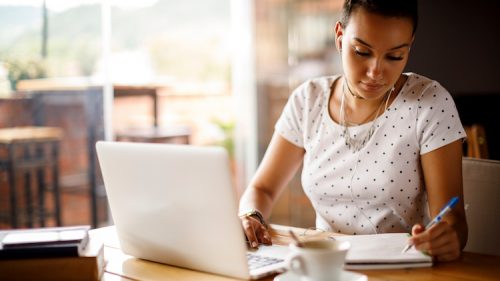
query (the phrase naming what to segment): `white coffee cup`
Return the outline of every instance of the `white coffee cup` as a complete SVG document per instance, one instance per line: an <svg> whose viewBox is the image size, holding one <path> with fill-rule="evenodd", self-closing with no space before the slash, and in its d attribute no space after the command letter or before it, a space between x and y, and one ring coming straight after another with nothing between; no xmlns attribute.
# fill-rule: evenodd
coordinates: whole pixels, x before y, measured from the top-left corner
<svg viewBox="0 0 500 281"><path fill-rule="evenodd" d="M350 243L346 241L324 240L304 241L302 247L300 247L295 244L290 244L291 253L287 259L289 270L300 276L302 281L325 281L338 280L342 272L346 255L350 247Z"/></svg>

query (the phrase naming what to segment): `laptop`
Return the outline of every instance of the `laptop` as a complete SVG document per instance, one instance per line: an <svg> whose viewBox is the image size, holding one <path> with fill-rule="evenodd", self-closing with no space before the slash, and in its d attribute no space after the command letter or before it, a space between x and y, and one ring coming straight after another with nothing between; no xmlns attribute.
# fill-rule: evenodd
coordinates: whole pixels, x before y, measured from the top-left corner
<svg viewBox="0 0 500 281"><path fill-rule="evenodd" d="M288 253L288 248L284 246L260 246L258 250L249 251L243 230L237 214L238 210L236 193L231 183L228 155L223 147L200 147L185 145L116 142L98 141L96 147L111 212L123 253L139 258L180 267L244 279L257 279L273 273L283 272L285 267L285 258ZM258 261L249 266L249 259Z"/></svg>

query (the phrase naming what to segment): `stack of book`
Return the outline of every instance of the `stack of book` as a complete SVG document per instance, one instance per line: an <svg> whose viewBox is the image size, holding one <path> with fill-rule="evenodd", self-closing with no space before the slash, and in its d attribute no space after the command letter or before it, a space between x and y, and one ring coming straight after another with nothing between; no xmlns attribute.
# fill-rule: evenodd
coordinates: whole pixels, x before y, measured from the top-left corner
<svg viewBox="0 0 500 281"><path fill-rule="evenodd" d="M0 231L0 280L50 280L54 281L63 280L99 280L104 270L104 255L102 242L89 238L89 226L74 226L70 227L39 228L18 230Z"/></svg>

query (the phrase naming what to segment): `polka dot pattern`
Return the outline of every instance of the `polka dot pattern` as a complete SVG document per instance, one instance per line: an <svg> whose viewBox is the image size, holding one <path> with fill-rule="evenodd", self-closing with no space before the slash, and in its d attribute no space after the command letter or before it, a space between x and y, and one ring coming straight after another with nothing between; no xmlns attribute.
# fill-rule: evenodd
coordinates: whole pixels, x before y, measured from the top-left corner
<svg viewBox="0 0 500 281"><path fill-rule="evenodd" d="M316 213L316 227L346 234L367 234L377 232L408 232L414 223L424 223L428 222L426 195L420 163L420 155L441 147L465 136L454 102L449 93L435 81L413 73L406 73L408 79L396 98L383 114L377 118L375 132L363 149L355 153L348 149L342 136L342 127L332 120L328 112L329 88L339 76L323 77L305 82L293 92L275 128L280 135L292 143L305 149L304 163L302 174L302 184L304 191L314 206ZM372 122L349 128L351 135L363 136L371 126Z"/></svg>

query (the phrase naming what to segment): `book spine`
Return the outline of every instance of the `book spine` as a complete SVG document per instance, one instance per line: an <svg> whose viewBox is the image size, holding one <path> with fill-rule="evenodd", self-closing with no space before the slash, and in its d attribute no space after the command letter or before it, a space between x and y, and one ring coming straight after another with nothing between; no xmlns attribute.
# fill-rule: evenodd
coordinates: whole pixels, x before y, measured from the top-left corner
<svg viewBox="0 0 500 281"><path fill-rule="evenodd" d="M96 281L100 279L104 270L104 259L103 248L101 248L96 256L90 257L74 257L52 258L47 259L43 258L35 259L0 260L0 280L13 281L35 280L40 281Z"/></svg>
<svg viewBox="0 0 500 281"><path fill-rule="evenodd" d="M20 259L43 258L66 257L78 257L80 252L80 243L74 244L42 246L25 247L13 248L9 248L0 250L0 260L11 259Z"/></svg>

